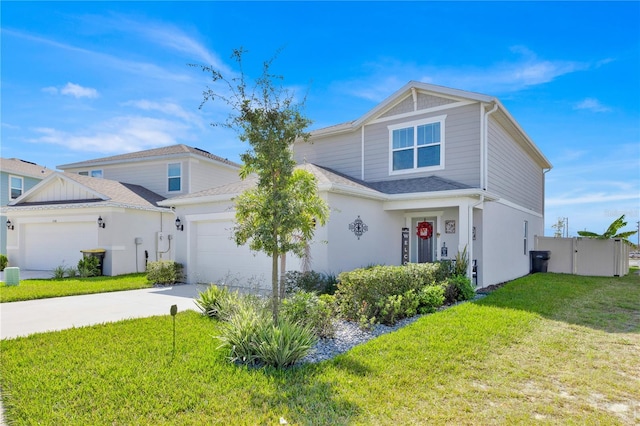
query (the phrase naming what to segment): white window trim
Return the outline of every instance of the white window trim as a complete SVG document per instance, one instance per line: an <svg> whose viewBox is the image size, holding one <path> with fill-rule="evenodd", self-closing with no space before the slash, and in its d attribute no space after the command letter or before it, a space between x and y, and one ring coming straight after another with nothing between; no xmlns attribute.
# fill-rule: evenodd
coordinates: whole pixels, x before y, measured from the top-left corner
<svg viewBox="0 0 640 426"><path fill-rule="evenodd" d="M524 250L524 256L528 255L529 245L528 246L529 241L528 234L528 221L524 220L523 226L524 242L523 240Z"/></svg>
<svg viewBox="0 0 640 426"><path fill-rule="evenodd" d="M23 194L25 193L24 182L24 178L20 176L10 175L9 176L8 183L9 189L8 193L10 201L18 198ZM12 178L19 179L21 183L21 194L17 197L12 197L12 190L13 188L12 183Z"/></svg>
<svg viewBox="0 0 640 426"><path fill-rule="evenodd" d="M167 163L166 173L167 181L167 192L170 193L175 193L182 192L183 184L183 166L181 162L175 162L173 163ZM180 188L177 190L171 190L170 187L169 182L171 178L179 178L180 180ZM171 165L175 165L177 164L180 168L180 172L179 176L169 176L169 169Z"/></svg>
<svg viewBox="0 0 640 426"><path fill-rule="evenodd" d="M388 165L389 175L398 175L441 170L445 168L445 122L447 115L442 115L438 116L432 117L387 126L389 134L389 161ZM417 127L423 125L432 124L435 123L440 123L440 130L441 134L440 143L440 164L436 166L424 167L419 168L415 167L409 169L393 170L393 131L395 130L413 127L414 129L414 143L413 147L414 153L414 165L417 164L417 151L416 147L417 131Z"/></svg>

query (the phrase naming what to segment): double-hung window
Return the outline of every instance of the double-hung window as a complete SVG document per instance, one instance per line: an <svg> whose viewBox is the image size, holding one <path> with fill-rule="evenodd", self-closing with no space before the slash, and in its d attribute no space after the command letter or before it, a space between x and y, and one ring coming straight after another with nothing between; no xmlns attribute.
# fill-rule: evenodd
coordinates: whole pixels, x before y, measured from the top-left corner
<svg viewBox="0 0 640 426"><path fill-rule="evenodd" d="M10 176L9 183L10 187L9 189L10 199L12 200L16 199L22 195L24 191L24 182L22 177L14 176Z"/></svg>
<svg viewBox="0 0 640 426"><path fill-rule="evenodd" d="M446 116L440 116L423 120L395 125L388 127L390 134L390 173L398 173L415 171L440 169L444 167L444 123Z"/></svg>
<svg viewBox="0 0 640 426"><path fill-rule="evenodd" d="M176 192L181 191L181 163L169 163L168 166L168 192Z"/></svg>

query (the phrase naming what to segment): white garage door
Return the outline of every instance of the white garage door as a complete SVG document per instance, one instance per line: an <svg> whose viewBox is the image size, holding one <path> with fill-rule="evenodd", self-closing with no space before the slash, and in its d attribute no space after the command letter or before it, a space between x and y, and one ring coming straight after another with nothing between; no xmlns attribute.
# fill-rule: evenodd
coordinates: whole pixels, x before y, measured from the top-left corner
<svg viewBox="0 0 640 426"><path fill-rule="evenodd" d="M76 267L83 254L79 250L97 248L97 227L94 222L77 222L70 223L25 224L24 242L25 252L24 268L35 270L52 270L61 265Z"/></svg>
<svg viewBox="0 0 640 426"><path fill-rule="evenodd" d="M228 221L216 222L198 222L196 230L196 240L195 267L190 280L201 283L214 283L225 284L236 287L253 289L258 286L264 289L271 289L271 259L264 254L252 252L246 245L238 247L232 237L232 222Z"/></svg>

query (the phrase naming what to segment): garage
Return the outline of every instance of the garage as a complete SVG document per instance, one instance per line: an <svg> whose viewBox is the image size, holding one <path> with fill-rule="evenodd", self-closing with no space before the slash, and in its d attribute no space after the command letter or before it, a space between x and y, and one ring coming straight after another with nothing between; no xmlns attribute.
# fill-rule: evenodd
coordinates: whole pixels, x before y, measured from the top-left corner
<svg viewBox="0 0 640 426"><path fill-rule="evenodd" d="M61 265L76 267L78 262L82 257L80 250L96 248L97 244L97 229L94 222L65 222L63 223L29 223L24 225L24 268L34 270L52 270ZM48 244L43 244L44 240Z"/></svg>
<svg viewBox="0 0 640 426"><path fill-rule="evenodd" d="M254 289L258 287L265 289L271 288L271 259L263 253L252 252L247 246L237 246L232 237L233 222L226 220L224 221L205 221L195 223L195 232L196 244L194 268L190 275L190 281L200 283L210 283L225 284L231 287L248 288Z"/></svg>

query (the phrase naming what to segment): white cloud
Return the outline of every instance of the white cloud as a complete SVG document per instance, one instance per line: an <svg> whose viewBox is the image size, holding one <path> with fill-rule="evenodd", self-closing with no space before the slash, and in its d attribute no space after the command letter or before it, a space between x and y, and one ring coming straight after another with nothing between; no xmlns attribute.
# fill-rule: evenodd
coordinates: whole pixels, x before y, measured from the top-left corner
<svg viewBox="0 0 640 426"><path fill-rule="evenodd" d="M595 112L607 112L611 111L611 108L601 104L600 101L594 98L586 98L574 105L574 109L579 110L587 110Z"/></svg>
<svg viewBox="0 0 640 426"><path fill-rule="evenodd" d="M116 56L90 50L59 42L34 35L12 30L3 29L2 30L3 34L7 34L31 41L64 50L74 52L84 58L87 62L98 63L103 68L113 68L131 74L140 75L147 79L156 79L176 81L189 81L190 77L186 74L180 73L175 73L167 70L154 64L138 61L130 61Z"/></svg>
<svg viewBox="0 0 640 426"><path fill-rule="evenodd" d="M550 207L555 206L563 206L579 204L608 203L616 201L634 200L638 200L639 196L636 194L623 193L619 194L613 194L602 192L598 193L588 193L590 194L574 197L562 197L546 198L545 205Z"/></svg>
<svg viewBox="0 0 640 426"><path fill-rule="evenodd" d="M181 106L172 102L159 102L143 99L141 100L129 101L124 103L125 106L131 106L146 111L157 111L174 118L179 118L189 123L194 124L201 128L205 127L201 118L195 114L187 111Z"/></svg>
<svg viewBox="0 0 640 426"><path fill-rule="evenodd" d="M96 98L99 96L97 90L93 88L82 87L82 86L72 83L68 82L61 90L60 88L60 93L64 95L68 95L72 96L76 98L81 98L85 97L90 98Z"/></svg>
<svg viewBox="0 0 640 426"><path fill-rule="evenodd" d="M338 89L362 98L378 102L409 81L419 76L419 80L428 83L494 95L516 92L532 86L548 83L562 76L594 67L596 64L574 61L541 59L535 53L523 46L513 46L510 50L517 56L504 61L495 63L481 68L474 66L463 66L459 67L422 65L402 62L385 58L376 63L364 64L370 73L370 77L346 82L337 83Z"/></svg>
<svg viewBox="0 0 640 426"><path fill-rule="evenodd" d="M128 152L132 152L162 146L172 145L185 138L188 127L180 122L137 116L123 116L101 123L95 128L86 130L81 133L74 134L52 128L38 128L34 129L39 136L29 139L29 142L59 145L70 151L91 152L106 154Z"/></svg>

